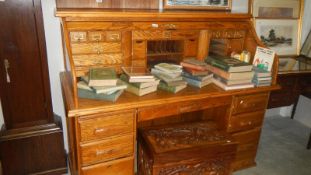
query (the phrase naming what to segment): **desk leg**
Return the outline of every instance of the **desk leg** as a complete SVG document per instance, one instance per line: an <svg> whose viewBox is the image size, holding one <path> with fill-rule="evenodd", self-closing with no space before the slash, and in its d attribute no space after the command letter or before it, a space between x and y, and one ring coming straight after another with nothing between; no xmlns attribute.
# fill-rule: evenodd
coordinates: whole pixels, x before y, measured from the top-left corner
<svg viewBox="0 0 311 175"><path fill-rule="evenodd" d="M310 131L309 141L308 142L307 149L311 149L311 133Z"/></svg>
<svg viewBox="0 0 311 175"><path fill-rule="evenodd" d="M291 119L294 119L294 117L297 105L298 105L299 97L298 95L298 98L295 99L295 101L291 114Z"/></svg>

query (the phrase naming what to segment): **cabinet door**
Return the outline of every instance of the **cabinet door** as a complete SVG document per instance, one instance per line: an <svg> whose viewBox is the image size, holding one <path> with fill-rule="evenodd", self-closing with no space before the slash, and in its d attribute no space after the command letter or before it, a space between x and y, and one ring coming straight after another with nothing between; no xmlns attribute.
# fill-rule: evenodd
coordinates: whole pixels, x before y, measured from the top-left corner
<svg viewBox="0 0 311 175"><path fill-rule="evenodd" d="M24 127L28 127L40 124L45 124L52 121L51 103L50 96L49 82L46 55L42 13L40 0L7 0L0 2L0 19L1 23L0 32L0 86L0 93L6 127L8 129Z"/></svg>

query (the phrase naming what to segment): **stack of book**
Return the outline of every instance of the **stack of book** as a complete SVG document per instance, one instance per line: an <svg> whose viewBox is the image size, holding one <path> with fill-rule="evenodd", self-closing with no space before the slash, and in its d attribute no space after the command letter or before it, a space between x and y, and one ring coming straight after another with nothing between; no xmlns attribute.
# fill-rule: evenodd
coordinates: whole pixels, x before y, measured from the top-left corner
<svg viewBox="0 0 311 175"><path fill-rule="evenodd" d="M118 79L115 71L114 68L91 68L89 71L88 76L82 76L77 84L78 90L78 96L81 98L95 99L104 100L115 102L127 87L127 85L122 81Z"/></svg>
<svg viewBox="0 0 311 175"><path fill-rule="evenodd" d="M207 71L206 65L208 65L204 62L196 59L185 59L184 61L180 63L184 70L182 74L184 80L190 85L201 88L211 83L212 81L213 75L211 72Z"/></svg>
<svg viewBox="0 0 311 175"><path fill-rule="evenodd" d="M126 91L134 94L138 96L142 96L156 91L160 80L156 79L145 67L122 67L122 69L124 73L120 75L120 79L124 81L127 85Z"/></svg>
<svg viewBox="0 0 311 175"><path fill-rule="evenodd" d="M253 75L254 77L254 72L252 71L253 65L249 63L246 63L237 59L225 56L208 56L205 61L208 65L206 66L209 71L213 72L214 76L213 83L225 90L230 90L248 88L254 87L254 84L252 83Z"/></svg>
<svg viewBox="0 0 311 175"><path fill-rule="evenodd" d="M253 67L253 72L254 70L255 74L253 78L253 83L254 83L256 87L266 86L270 86L272 82L272 79L271 72L266 70L261 69L257 67Z"/></svg>
<svg viewBox="0 0 311 175"><path fill-rule="evenodd" d="M174 93L176 93L187 87L187 82L183 80L182 75L181 77L182 70L182 66L174 64L165 63L161 63L156 65L151 69L151 73L161 80L159 85L158 87L159 89Z"/></svg>

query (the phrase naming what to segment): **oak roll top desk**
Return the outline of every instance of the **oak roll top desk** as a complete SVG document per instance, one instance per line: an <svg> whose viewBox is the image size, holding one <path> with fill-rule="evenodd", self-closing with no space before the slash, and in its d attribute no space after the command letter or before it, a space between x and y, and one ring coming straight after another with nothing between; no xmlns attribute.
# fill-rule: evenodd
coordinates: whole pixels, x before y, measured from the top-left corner
<svg viewBox="0 0 311 175"><path fill-rule="evenodd" d="M56 16L62 18L64 44L69 57L65 58L66 71L60 74L66 110L69 145L69 163L72 174L134 174L136 133L136 128L145 126L192 121L213 120L217 122L219 126L231 134L239 144L236 158L232 165L233 171L256 165L255 160L261 129L262 123L270 92L279 88L276 82L278 59L274 59L274 64L272 72L273 81L272 86L228 91L224 91L215 85L211 84L201 89L195 88L189 86L181 92L174 94L159 90L153 93L140 97L124 92L116 102L109 102L78 98L76 85L77 77L85 74L90 67L113 66L120 72L120 66L141 66L150 67L157 62L167 61L177 63L186 58L193 57L202 60L212 51L218 49L226 55L234 51L239 52L247 49L253 58L257 45L262 46L254 30L250 15L227 12L137 10L107 10L85 9L57 9ZM217 43L223 43L220 48Z"/></svg>

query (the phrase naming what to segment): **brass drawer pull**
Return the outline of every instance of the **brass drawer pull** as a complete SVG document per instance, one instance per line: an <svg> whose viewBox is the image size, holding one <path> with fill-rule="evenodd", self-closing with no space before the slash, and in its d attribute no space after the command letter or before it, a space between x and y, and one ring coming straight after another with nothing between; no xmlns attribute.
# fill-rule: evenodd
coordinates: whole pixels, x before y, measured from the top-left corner
<svg viewBox="0 0 311 175"><path fill-rule="evenodd" d="M100 156L104 154L110 154L114 152L114 150L112 149L110 150L96 150L96 156Z"/></svg>
<svg viewBox="0 0 311 175"><path fill-rule="evenodd" d="M101 133L106 131L108 129L102 128L98 128L94 130L95 135L96 134Z"/></svg>

